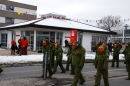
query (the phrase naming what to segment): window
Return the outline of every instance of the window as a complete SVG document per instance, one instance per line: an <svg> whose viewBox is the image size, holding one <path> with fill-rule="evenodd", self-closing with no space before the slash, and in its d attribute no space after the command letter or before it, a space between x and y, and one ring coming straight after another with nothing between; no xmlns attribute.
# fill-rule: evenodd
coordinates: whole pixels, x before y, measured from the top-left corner
<svg viewBox="0 0 130 86"><path fill-rule="evenodd" d="M5 23L10 24L14 24L14 18L10 18L6 17L5 19Z"/></svg>
<svg viewBox="0 0 130 86"><path fill-rule="evenodd" d="M6 10L10 11L14 11L14 7L12 6L6 6Z"/></svg>

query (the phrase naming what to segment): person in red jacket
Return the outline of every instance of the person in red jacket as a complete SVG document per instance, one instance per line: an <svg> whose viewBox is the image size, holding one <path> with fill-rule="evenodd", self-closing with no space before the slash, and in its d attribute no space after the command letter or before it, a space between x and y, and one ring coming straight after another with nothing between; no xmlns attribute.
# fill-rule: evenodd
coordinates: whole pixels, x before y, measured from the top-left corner
<svg viewBox="0 0 130 86"><path fill-rule="evenodd" d="M27 50L28 44L29 44L27 39L25 38L27 37L24 37L25 45L24 51L24 55L27 55Z"/></svg>
<svg viewBox="0 0 130 86"><path fill-rule="evenodd" d="M20 37L20 39L18 41L18 49L16 53L19 54L20 54L20 52L21 44L20 44L22 37Z"/></svg>
<svg viewBox="0 0 130 86"><path fill-rule="evenodd" d="M23 55L24 55L25 42L23 37L20 42L20 46L21 44L20 49L20 56Z"/></svg>
<svg viewBox="0 0 130 86"><path fill-rule="evenodd" d="M15 55L15 51L17 48L17 47L16 43L14 39L12 39L11 44L11 55Z"/></svg>

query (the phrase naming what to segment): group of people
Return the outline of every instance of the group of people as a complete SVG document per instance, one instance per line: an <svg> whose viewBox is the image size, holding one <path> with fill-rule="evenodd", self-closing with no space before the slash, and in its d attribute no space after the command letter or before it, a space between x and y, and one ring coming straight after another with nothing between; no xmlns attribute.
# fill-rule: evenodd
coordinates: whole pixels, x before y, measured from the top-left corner
<svg viewBox="0 0 130 86"><path fill-rule="evenodd" d="M80 84L82 84L86 81L85 80L81 72L83 68L85 59L85 50L82 45L81 45L77 42L69 42L69 49L67 55L68 59L67 61L67 65L65 69L62 64L63 51L61 46L57 43L53 43L51 42L47 39L46 39L42 41L43 46L42 50L43 56L43 71L42 78L44 75L44 64L45 66L44 62L45 62L44 60L46 51L47 52L49 52L50 56L49 54L50 58L50 62L47 65L47 69L49 72L49 76L47 77L51 77L57 70L57 68L59 65L62 71L60 72L63 73L64 73L69 70L69 66L71 63L71 74L74 74L74 78L72 83L71 86L77 86L78 80L80 80Z"/></svg>
<svg viewBox="0 0 130 86"><path fill-rule="evenodd" d="M11 45L11 55L15 55L15 53L19 54L20 56L23 55L27 55L27 50L28 44L29 44L27 39L25 38L27 37L20 37L20 39L18 41L18 47L15 40L13 39L12 38ZM16 52L16 50L17 50L17 51Z"/></svg>
<svg viewBox="0 0 130 86"><path fill-rule="evenodd" d="M101 75L103 75L104 82L105 86L109 86L108 75L108 67L109 55L112 55L113 56L112 61L111 67L115 67L115 63L116 61L116 66L118 69L119 65L119 54L122 53L124 54L126 64L126 68L128 73L128 78L127 76L126 80L130 80L130 52L129 54L130 48L130 42L128 43L122 43L124 44L116 43L111 43L109 39L109 42L107 44L104 42L98 41L98 42L96 46L96 52L95 59L94 63L95 67L97 70L95 77L96 77L95 81L95 85L93 86L100 86Z"/></svg>

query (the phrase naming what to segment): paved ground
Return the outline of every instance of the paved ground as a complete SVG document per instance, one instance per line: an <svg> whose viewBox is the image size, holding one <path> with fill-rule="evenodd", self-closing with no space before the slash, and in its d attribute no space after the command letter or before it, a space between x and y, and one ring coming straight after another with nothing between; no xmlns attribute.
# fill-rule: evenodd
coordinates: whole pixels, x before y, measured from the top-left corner
<svg viewBox="0 0 130 86"><path fill-rule="evenodd" d="M0 50L0 56L10 56L11 54L11 50L10 49L6 49L4 50ZM32 51L28 51L28 55L35 54L39 54L36 52ZM16 54L17 56L19 55L17 54Z"/></svg>
<svg viewBox="0 0 130 86"><path fill-rule="evenodd" d="M74 76L69 74L69 73L62 74L56 73L58 74L54 74L52 78L48 78L47 80L43 80L43 78L37 77L26 77L16 78L6 79L0 80L0 86L52 86L52 85L52 84L56 84L57 85L53 85L54 86L70 86L70 82L71 83ZM121 64L120 68L110 68L109 70L109 74L110 86L129 86L130 82L128 81L123 80L127 77L127 74L124 63L123 66ZM85 81L84 85L77 85L80 86L93 86L94 84L95 79L94 76L96 72L96 70L95 70L93 65L88 63L87 66L87 68L83 68L86 70L83 70L83 74L85 78L86 82ZM5 50L0 50L0 55L3 55L10 56L10 50L8 49L7 48L5 53ZM38 54L37 52L29 51L28 52L29 55L34 54ZM103 86L104 83L102 82L101 86ZM122 77L119 79L117 79L117 77ZM117 82L120 81L119 83ZM89 72L88 70L89 68Z"/></svg>
<svg viewBox="0 0 130 86"><path fill-rule="evenodd" d="M43 80L42 78L38 77L25 77L19 78L9 79L1 80L0 83L1 86L52 86L52 84L58 84L53 86L70 86L71 83L74 76L73 75L65 74L54 74L52 78L48 78L47 80ZM89 84L88 86L92 86L92 83L94 86L94 82L95 80L94 76L96 72L97 71L91 71L87 72L83 72L84 78L85 76L86 81L83 86L87 86L87 84ZM109 80L111 80L111 79L119 76L122 77L122 75L125 79L127 77L127 73L126 70L122 69L118 69L120 70L110 70L109 73ZM129 84L130 84L129 82L127 85L123 85L125 86L127 86ZM100 83L104 84L103 81ZM77 86L81 86L83 85L79 85ZM123 80L125 81L124 78ZM121 86L122 86L122 85L118 85ZM111 84L110 86L112 86Z"/></svg>

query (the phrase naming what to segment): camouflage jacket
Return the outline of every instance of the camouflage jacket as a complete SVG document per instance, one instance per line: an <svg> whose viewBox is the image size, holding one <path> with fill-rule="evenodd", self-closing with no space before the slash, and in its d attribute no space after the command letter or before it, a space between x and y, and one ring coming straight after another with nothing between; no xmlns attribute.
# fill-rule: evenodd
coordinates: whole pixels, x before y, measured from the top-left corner
<svg viewBox="0 0 130 86"><path fill-rule="evenodd" d="M125 53L125 57L126 61L130 61L130 44L129 46L125 48L124 53Z"/></svg>
<svg viewBox="0 0 130 86"><path fill-rule="evenodd" d="M108 52L106 49L105 52L101 54L102 53L98 53L97 56L97 69L102 69L100 70L104 69L108 69L108 55L109 57Z"/></svg>
<svg viewBox="0 0 130 86"><path fill-rule="evenodd" d="M81 46L76 49L72 50L72 65L81 66L83 67L84 66L85 58L85 49Z"/></svg>
<svg viewBox="0 0 130 86"><path fill-rule="evenodd" d="M113 56L119 56L120 50L120 48L116 47L117 48L113 48Z"/></svg>
<svg viewBox="0 0 130 86"><path fill-rule="evenodd" d="M63 51L61 46L59 44L58 48L53 48L54 52L54 54L56 57L56 61L62 61L63 55Z"/></svg>

